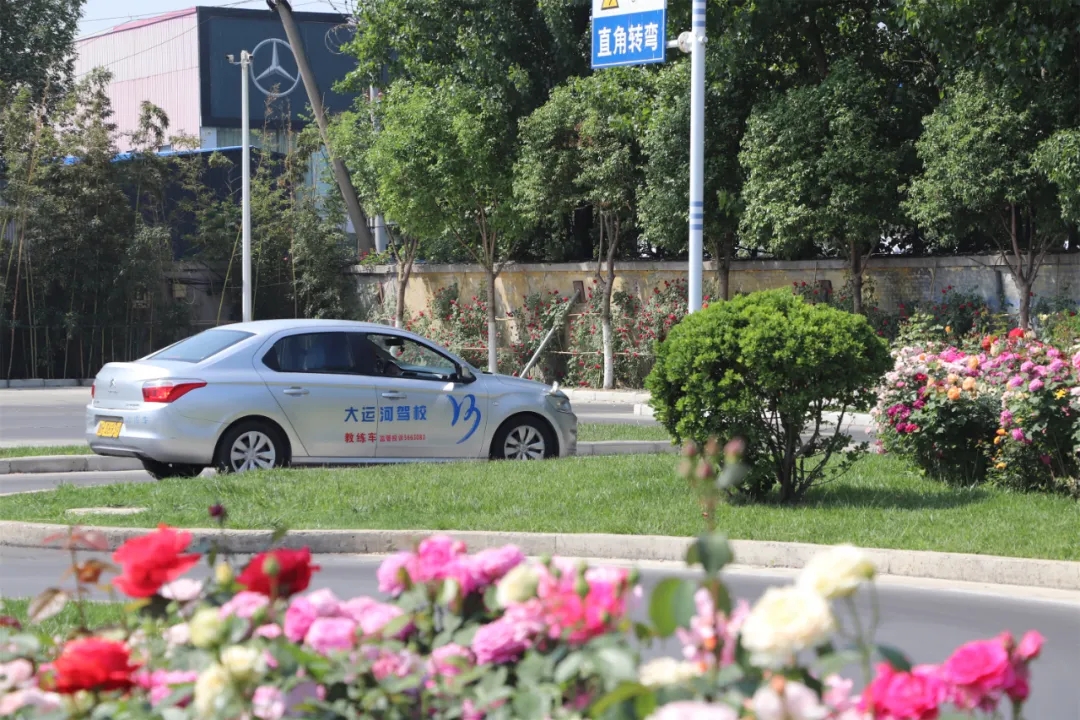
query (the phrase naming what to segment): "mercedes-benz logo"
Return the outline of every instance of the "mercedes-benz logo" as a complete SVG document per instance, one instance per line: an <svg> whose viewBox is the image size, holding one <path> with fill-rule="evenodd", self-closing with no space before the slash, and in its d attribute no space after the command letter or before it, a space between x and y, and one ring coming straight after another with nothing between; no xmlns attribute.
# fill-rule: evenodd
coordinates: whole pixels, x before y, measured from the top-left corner
<svg viewBox="0 0 1080 720"><path fill-rule="evenodd" d="M295 58L287 41L277 38L267 38L256 45L251 54L251 60L250 71L253 82L258 89L268 96L284 96L292 92L298 85L300 78L300 74L297 68L291 75L282 65L279 46L285 49L285 54L295 69ZM256 70L260 65L259 56L260 50L269 45L269 64L260 71ZM276 83L279 92L274 93L272 89ZM264 51L263 55L264 59L268 54Z"/></svg>

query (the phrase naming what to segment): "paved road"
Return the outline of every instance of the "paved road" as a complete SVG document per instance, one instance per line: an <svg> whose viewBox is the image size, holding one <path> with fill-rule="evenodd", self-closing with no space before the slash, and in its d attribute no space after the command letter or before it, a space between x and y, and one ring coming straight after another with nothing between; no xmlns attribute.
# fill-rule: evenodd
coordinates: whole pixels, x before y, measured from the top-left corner
<svg viewBox="0 0 1080 720"><path fill-rule="evenodd" d="M1044 656L1036 663L1033 681L1034 693L1027 717L1042 720L1074 720L1080 716L1080 685L1074 679L1080 643L1080 593L1058 593L1058 599L1041 599L1029 590L978 586L978 591L946 589L943 583L887 580L878 585L883 622L878 635L879 641L904 648L915 662L941 662L955 646L973 639L990 637L1005 629L1017 633L1036 628L1048 638ZM0 548L0 596L27 597L55 583L67 565L64 553L51 550ZM317 559L323 568L317 577L320 585L333 589L339 596L378 595L374 573L380 559L360 556L322 556ZM790 572L734 571L726 574L734 595L753 601L769 586L790 582ZM677 573L689 575L675 566L652 563L644 566L642 575L647 597L657 580ZM674 654L679 650L672 644L647 650L647 655ZM644 618L645 604L635 610L637 618Z"/></svg>
<svg viewBox="0 0 1080 720"><path fill-rule="evenodd" d="M59 473L0 474L0 495L47 490L51 490L62 484L84 487L122 483L156 482L146 473L140 470L123 472L83 472Z"/></svg>

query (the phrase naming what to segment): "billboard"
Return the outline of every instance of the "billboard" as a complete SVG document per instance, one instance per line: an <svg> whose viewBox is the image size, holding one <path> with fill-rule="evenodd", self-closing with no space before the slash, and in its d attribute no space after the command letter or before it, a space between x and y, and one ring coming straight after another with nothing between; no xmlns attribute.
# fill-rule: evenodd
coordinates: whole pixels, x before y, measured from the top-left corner
<svg viewBox="0 0 1080 720"><path fill-rule="evenodd" d="M264 124L267 98L276 94L276 113L281 114L288 110L294 127L302 125L301 115L309 114L307 94L279 16L270 11L198 7L198 18L202 127L239 127L241 123L241 81L239 65L230 64L227 55L232 55L238 63L242 49L252 54L249 90L251 126L256 130ZM353 37L344 16L339 14L293 12L327 111L337 112L352 107L356 94L340 95L333 90L333 85L356 67L355 59L340 52L339 47Z"/></svg>

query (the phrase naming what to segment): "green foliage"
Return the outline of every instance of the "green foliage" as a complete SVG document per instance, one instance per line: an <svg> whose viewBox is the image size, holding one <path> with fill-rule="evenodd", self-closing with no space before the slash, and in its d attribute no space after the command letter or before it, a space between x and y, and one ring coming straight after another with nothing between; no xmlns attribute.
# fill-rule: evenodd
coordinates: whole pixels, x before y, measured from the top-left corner
<svg viewBox="0 0 1080 720"><path fill-rule="evenodd" d="M35 102L43 101L51 105L64 96L72 80L74 61L73 47L84 0L9 0L0 5L0 73L0 109L6 108L20 90L26 90Z"/></svg>
<svg viewBox="0 0 1080 720"><path fill-rule="evenodd" d="M851 264L855 312L862 312L861 283L863 257L877 246L882 236L899 220L899 186L906 147L891 130L903 112L892 100L887 82L846 61L835 64L822 84L790 90L772 102L756 107L748 122L740 158L747 177L742 193L745 206L740 228L749 239L784 257L799 257L815 250L847 258Z"/></svg>
<svg viewBox="0 0 1080 720"><path fill-rule="evenodd" d="M822 427L822 414L829 404L847 412L890 365L887 348L863 318L822 305L809 305L786 289L756 293L712 305L683 319L657 348L656 365L646 382L658 419L677 440L689 439L701 444L711 436L745 438L747 459L753 470L740 489L753 499L763 499L776 485L781 502L795 502L828 473L827 459L844 450L850 439L836 428ZM802 440L801 433L808 425L816 429L809 440Z"/></svg>

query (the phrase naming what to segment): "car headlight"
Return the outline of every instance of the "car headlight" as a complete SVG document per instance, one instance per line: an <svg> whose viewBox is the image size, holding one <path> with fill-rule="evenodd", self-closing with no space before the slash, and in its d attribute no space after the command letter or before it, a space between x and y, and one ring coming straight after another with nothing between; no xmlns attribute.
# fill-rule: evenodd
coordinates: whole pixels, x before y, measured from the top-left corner
<svg viewBox="0 0 1080 720"><path fill-rule="evenodd" d="M569 398L567 396L560 394L559 395L549 394L547 397L549 402L553 405L554 409L559 412L568 413L572 412Z"/></svg>

